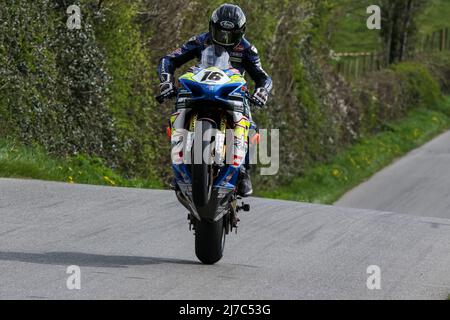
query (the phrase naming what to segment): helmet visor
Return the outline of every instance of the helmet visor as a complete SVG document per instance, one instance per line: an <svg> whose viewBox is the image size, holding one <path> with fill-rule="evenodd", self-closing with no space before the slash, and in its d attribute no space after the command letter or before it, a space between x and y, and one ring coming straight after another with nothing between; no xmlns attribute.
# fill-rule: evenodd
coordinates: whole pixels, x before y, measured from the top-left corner
<svg viewBox="0 0 450 320"><path fill-rule="evenodd" d="M216 28L212 28L212 37L214 41L218 44L226 46L235 45L237 45L241 40L243 36L243 32L241 30L237 30L227 31L222 29Z"/></svg>

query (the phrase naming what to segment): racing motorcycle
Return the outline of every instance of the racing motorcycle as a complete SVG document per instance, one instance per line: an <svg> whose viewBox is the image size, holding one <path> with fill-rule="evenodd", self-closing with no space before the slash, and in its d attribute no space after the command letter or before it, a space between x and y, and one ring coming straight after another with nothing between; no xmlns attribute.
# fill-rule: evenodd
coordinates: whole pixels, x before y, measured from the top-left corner
<svg viewBox="0 0 450 320"><path fill-rule="evenodd" d="M244 76L231 66L229 54L220 46L211 45L203 51L199 66L193 67L179 78L180 86L176 95L175 109L170 118L168 132L171 142L171 156L174 175L173 188L179 201L188 211L189 229L194 229L195 239L195 252L198 259L205 264L213 264L222 259L226 235L237 230L238 219L237 212L250 210L249 204L239 203L241 198L237 195L240 167L244 164L249 142L250 118L250 105L257 105L249 94ZM155 97L161 103L165 100L162 96Z"/></svg>

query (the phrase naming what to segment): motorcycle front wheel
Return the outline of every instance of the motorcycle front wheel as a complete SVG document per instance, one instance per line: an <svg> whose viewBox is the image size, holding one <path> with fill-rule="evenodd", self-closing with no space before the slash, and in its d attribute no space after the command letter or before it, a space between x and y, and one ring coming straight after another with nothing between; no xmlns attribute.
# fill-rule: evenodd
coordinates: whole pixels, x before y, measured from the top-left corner
<svg viewBox="0 0 450 320"><path fill-rule="evenodd" d="M196 207L204 207L208 204L211 194L212 187L211 166L210 164L206 163L204 157L209 154L211 158L211 131L213 128L212 122L200 120L196 122L195 133L195 139L194 146L198 143L201 145L201 149L199 150L201 161L200 163L195 163L195 157L193 158L192 173L192 185L193 201Z"/></svg>

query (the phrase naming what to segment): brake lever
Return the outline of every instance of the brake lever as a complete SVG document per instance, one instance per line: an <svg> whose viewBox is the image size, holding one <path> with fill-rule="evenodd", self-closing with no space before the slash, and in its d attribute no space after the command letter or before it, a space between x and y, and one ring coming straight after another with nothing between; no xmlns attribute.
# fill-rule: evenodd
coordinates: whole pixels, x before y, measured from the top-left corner
<svg viewBox="0 0 450 320"><path fill-rule="evenodd" d="M161 104L164 102L165 98L163 95L159 95L155 97L156 101Z"/></svg>
<svg viewBox="0 0 450 320"><path fill-rule="evenodd" d="M259 101L258 101L255 99L247 92L246 95L246 97L249 101L251 106L254 106L259 108L262 109L263 107L264 106L260 105Z"/></svg>

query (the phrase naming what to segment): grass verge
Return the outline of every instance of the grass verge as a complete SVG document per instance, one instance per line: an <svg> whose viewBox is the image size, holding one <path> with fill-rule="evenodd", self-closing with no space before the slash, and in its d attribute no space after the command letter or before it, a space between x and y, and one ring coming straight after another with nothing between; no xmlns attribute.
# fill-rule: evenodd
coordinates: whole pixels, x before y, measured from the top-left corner
<svg viewBox="0 0 450 320"><path fill-rule="evenodd" d="M411 112L403 119L385 124L385 130L375 135L361 138L357 143L344 150L328 163L315 166L306 171L304 176L294 179L291 184L281 187L275 190L258 191L258 196L288 200L316 203L331 204L338 200L343 194L364 181L399 157L420 146L434 137L450 128L450 97L442 105L433 109L418 109Z"/></svg>
<svg viewBox="0 0 450 320"><path fill-rule="evenodd" d="M80 156L63 159L52 159L43 151L39 148L26 147L16 143L0 140L0 177L25 178L76 183L129 187L152 188L161 188L164 186L156 179L127 179L113 170L107 167L101 159L97 158L89 158L84 156Z"/></svg>

